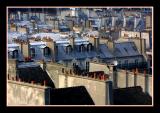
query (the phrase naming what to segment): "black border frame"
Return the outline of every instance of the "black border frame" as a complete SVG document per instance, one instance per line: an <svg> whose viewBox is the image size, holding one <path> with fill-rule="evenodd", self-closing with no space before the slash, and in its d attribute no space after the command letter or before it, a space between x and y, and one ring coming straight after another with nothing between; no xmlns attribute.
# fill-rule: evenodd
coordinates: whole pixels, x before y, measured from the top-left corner
<svg viewBox="0 0 160 113"><path fill-rule="evenodd" d="M2 64L0 70L0 89L1 87L0 96L0 110L5 111L11 111L20 112L28 110L30 111L34 111L43 112L47 110L47 112L54 112L59 111L72 112L79 111L83 112L86 111L91 112L95 110L102 112L113 112L117 111L119 112L130 111L130 110L134 112L139 111L148 112L157 111L158 113L158 108L160 108L160 102L158 97L160 94L158 89L160 77L158 73L158 69L160 68L160 62L158 62L160 55L158 48L158 44L159 42L158 38L159 32L158 26L160 21L159 16L160 16L159 12L160 6L159 7L160 2L157 0L114 0L110 1L96 0L95 1L85 0L77 1L79 0L73 1L75 0L40 0L28 0L24 1L20 0L13 0L15 1L9 0L1 0L0 3L0 22L1 32L2 34L0 40L0 46L1 44L0 51L1 52L0 59ZM112 107L84 107L47 107L18 107L7 107L6 98L6 47L6 7L9 6L153 6L154 10L154 21L153 19L154 26L154 30L153 34L154 38L154 48L153 52L154 56L153 60L154 64L154 107L116 107L118 106ZM157 62L154 61L157 59Z"/></svg>

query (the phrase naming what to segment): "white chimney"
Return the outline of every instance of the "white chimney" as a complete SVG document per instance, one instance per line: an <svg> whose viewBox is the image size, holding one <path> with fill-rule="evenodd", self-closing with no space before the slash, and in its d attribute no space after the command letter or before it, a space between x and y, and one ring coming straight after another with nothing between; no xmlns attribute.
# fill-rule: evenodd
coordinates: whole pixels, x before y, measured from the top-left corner
<svg viewBox="0 0 160 113"><path fill-rule="evenodd" d="M115 17L112 17L112 27L116 26L115 25Z"/></svg>
<svg viewBox="0 0 160 113"><path fill-rule="evenodd" d="M18 13L18 20L21 20L21 12L20 11L16 12Z"/></svg>
<svg viewBox="0 0 160 113"><path fill-rule="evenodd" d="M135 16L134 23L134 29L136 29L137 23L137 18Z"/></svg>

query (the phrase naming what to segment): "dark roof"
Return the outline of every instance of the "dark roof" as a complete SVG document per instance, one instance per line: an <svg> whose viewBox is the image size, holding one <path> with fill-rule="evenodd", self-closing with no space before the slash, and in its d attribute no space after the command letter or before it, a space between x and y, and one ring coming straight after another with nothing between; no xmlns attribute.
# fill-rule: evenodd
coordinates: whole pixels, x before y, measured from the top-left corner
<svg viewBox="0 0 160 113"><path fill-rule="evenodd" d="M152 103L152 97L148 94L143 92L141 87L139 86L134 87L122 88L114 89L113 95L114 97L113 96L114 102L113 100L114 105L151 105Z"/></svg>
<svg viewBox="0 0 160 113"><path fill-rule="evenodd" d="M51 86L49 87L55 88L55 86L53 82L50 78L46 71L43 71L41 67L39 66L37 67L32 67L22 68L18 68L18 73L19 77L22 81L29 82L34 81L35 84L39 84L43 85L45 79L46 83L46 86Z"/></svg>
<svg viewBox="0 0 160 113"><path fill-rule="evenodd" d="M117 57L132 56L140 55L140 54L135 44L133 43L135 42L120 42L122 43L117 43L115 44L115 48L114 55Z"/></svg>
<svg viewBox="0 0 160 113"><path fill-rule="evenodd" d="M100 50L98 54L93 48L93 50L89 52L85 50L84 52L79 52L78 49L78 45L75 46L75 48L71 53L67 54L66 54L65 50L65 46L58 46L58 55L57 60L71 60L75 58L75 59L79 59L92 58L99 56L101 58L112 58L113 56L109 51L106 45L104 44L100 44L99 47Z"/></svg>
<svg viewBox="0 0 160 113"><path fill-rule="evenodd" d="M55 89L51 90L50 101L51 105L94 105L94 103L92 99L84 86L78 86L76 87L71 87L63 88Z"/></svg>

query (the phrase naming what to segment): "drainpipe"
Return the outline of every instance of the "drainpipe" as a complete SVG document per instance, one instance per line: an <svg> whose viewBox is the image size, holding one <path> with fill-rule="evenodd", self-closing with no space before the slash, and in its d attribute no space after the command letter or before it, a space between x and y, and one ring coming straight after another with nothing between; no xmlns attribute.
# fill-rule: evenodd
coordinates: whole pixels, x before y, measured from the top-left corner
<svg viewBox="0 0 160 113"><path fill-rule="evenodd" d="M144 71L145 83L145 93L149 93L149 77L146 73L146 68Z"/></svg>
<svg viewBox="0 0 160 113"><path fill-rule="evenodd" d="M141 54L143 54L142 49L142 42L141 31L140 34L140 50Z"/></svg>

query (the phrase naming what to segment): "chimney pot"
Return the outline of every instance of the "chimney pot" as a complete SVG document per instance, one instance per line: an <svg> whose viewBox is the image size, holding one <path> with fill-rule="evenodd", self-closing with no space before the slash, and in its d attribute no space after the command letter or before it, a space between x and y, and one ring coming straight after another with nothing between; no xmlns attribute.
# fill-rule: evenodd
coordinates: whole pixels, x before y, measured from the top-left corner
<svg viewBox="0 0 160 113"><path fill-rule="evenodd" d="M73 73L71 68L70 71L71 76Z"/></svg>
<svg viewBox="0 0 160 113"><path fill-rule="evenodd" d="M137 67L136 70L136 74L140 73L139 72Z"/></svg>
<svg viewBox="0 0 160 113"><path fill-rule="evenodd" d="M46 80L44 80L43 84L44 82L44 86L46 86Z"/></svg>
<svg viewBox="0 0 160 113"><path fill-rule="evenodd" d="M101 74L99 77L99 80L101 80Z"/></svg>
<svg viewBox="0 0 160 113"><path fill-rule="evenodd" d="M64 68L62 68L62 73L64 73Z"/></svg>
<svg viewBox="0 0 160 113"><path fill-rule="evenodd" d="M18 81L18 77L17 76L15 77L16 81Z"/></svg>
<svg viewBox="0 0 160 113"><path fill-rule="evenodd" d="M132 72L135 73L135 69L132 69Z"/></svg>
<svg viewBox="0 0 160 113"><path fill-rule="evenodd" d="M34 84L34 81L31 81L32 84Z"/></svg>
<svg viewBox="0 0 160 113"><path fill-rule="evenodd" d="M144 69L144 76L146 76L146 69Z"/></svg>
<svg viewBox="0 0 160 113"><path fill-rule="evenodd" d="M87 74L87 77L89 77L89 74Z"/></svg>

